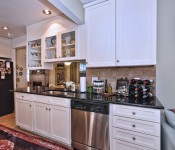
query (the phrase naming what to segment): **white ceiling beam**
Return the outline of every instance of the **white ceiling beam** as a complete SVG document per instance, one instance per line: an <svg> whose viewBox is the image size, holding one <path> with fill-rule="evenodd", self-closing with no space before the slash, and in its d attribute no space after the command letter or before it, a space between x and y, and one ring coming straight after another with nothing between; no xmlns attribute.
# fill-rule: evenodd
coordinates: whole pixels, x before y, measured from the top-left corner
<svg viewBox="0 0 175 150"><path fill-rule="evenodd" d="M83 24L84 22L84 9L82 3L81 4L80 0L48 0L48 2L49 2L54 6L68 17L77 24Z"/></svg>

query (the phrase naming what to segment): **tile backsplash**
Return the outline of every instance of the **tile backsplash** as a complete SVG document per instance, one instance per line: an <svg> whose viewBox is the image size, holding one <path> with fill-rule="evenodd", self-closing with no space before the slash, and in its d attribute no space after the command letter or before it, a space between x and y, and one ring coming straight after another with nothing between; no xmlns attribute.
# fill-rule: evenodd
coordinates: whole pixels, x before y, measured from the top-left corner
<svg viewBox="0 0 175 150"><path fill-rule="evenodd" d="M126 78L130 79L135 78L147 79L151 79L155 81L156 81L156 66L138 66L136 67L117 67L99 68L87 68L86 73L87 86L88 85L92 85L92 77L99 77L99 79L103 80L107 79L109 84L110 83L111 83L113 91L117 90L116 89L116 83L117 79L122 78L128 77ZM157 83L154 83L154 87L156 84Z"/></svg>

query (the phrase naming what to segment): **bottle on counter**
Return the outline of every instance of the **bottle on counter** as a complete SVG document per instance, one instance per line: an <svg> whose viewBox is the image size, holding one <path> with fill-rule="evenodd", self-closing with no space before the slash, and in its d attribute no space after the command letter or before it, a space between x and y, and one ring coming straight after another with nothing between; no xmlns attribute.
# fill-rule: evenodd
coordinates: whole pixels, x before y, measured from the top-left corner
<svg viewBox="0 0 175 150"><path fill-rule="evenodd" d="M111 84L109 84L108 89L108 93L112 93L112 88Z"/></svg>
<svg viewBox="0 0 175 150"><path fill-rule="evenodd" d="M150 85L154 83L154 81L152 80L144 80L143 83L145 85Z"/></svg>
<svg viewBox="0 0 175 150"><path fill-rule="evenodd" d="M143 92L141 91L146 92L150 92L151 91L150 87L146 86L137 85L135 89L135 91L139 92Z"/></svg>
<svg viewBox="0 0 175 150"><path fill-rule="evenodd" d="M154 95L151 93L145 93L142 98L144 98L144 99L152 97Z"/></svg>
<svg viewBox="0 0 175 150"><path fill-rule="evenodd" d="M108 88L107 79L105 79L105 83L104 87L105 89L104 88L105 93L108 93Z"/></svg>

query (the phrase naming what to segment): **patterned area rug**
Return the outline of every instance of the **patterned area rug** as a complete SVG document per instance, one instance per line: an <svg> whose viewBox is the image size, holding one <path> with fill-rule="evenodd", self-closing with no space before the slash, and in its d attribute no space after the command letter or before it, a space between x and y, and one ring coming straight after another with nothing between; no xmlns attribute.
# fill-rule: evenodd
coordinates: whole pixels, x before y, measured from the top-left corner
<svg viewBox="0 0 175 150"><path fill-rule="evenodd" d="M55 142L53 142L46 140L46 139L35 136L29 134L14 130L14 129L9 128L2 125L0 125L0 150L71 150L71 147L70 149L62 145Z"/></svg>

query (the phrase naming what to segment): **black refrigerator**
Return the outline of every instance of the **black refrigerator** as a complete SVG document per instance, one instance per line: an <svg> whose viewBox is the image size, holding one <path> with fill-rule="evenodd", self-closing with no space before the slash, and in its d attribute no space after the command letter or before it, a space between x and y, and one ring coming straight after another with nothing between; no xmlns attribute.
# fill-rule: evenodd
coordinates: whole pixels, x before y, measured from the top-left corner
<svg viewBox="0 0 175 150"><path fill-rule="evenodd" d="M0 116L11 113L14 111L14 94L15 93L8 91L13 89L13 64L12 62L4 61L0 61Z"/></svg>

